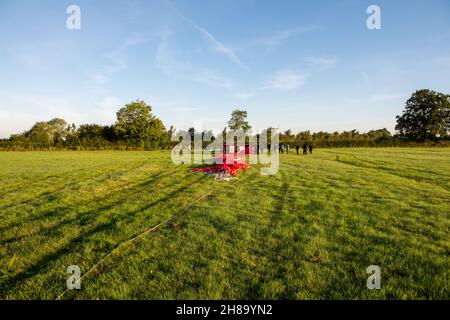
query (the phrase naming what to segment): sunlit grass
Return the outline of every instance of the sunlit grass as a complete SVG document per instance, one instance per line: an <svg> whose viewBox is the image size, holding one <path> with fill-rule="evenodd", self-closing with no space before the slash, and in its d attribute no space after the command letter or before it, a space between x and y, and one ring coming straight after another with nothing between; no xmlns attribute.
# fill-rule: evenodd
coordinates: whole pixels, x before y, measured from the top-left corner
<svg viewBox="0 0 450 320"><path fill-rule="evenodd" d="M450 149L397 149L323 149L310 156L282 155L279 174L269 177L260 175L258 165L240 173L237 180L221 182L203 174L192 174L188 165L176 166L171 163L169 152L50 152L0 153L0 297L5 299L54 299L66 290L67 266L78 265L84 273L120 244L147 229L191 206L168 224L120 250L82 280L82 291L68 291L62 299L221 299L307 299L448 298L450 274ZM366 288L366 268L373 264L380 265L382 274L382 289L371 291ZM212 190L212 194L193 205L192 201Z"/></svg>

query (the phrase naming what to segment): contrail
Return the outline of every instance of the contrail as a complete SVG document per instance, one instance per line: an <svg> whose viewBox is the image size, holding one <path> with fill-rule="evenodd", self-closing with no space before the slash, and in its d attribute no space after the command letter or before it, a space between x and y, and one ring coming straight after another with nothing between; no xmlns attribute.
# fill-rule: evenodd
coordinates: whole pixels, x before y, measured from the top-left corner
<svg viewBox="0 0 450 320"><path fill-rule="evenodd" d="M214 37L209 31L202 27L197 24L186 16L169 0L166 1L173 12L189 24L203 35L206 39L215 49L215 50L224 55L230 60L234 63L238 65L245 70L250 70L236 55L230 48L228 48Z"/></svg>

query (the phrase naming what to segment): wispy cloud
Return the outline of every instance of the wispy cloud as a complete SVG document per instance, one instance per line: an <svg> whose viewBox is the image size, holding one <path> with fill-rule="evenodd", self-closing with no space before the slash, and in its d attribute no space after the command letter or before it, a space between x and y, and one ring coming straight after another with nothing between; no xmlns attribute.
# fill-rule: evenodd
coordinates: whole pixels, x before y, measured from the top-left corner
<svg viewBox="0 0 450 320"><path fill-rule="evenodd" d="M34 122L32 115L28 112L22 112L15 109L11 111L7 110L0 109L0 138L8 138L12 134L20 133L30 128Z"/></svg>
<svg viewBox="0 0 450 320"><path fill-rule="evenodd" d="M367 72L363 71L362 70L361 75L366 82L370 82L371 80Z"/></svg>
<svg viewBox="0 0 450 320"><path fill-rule="evenodd" d="M242 100L244 101L249 99L255 96L256 94L256 92L240 92L236 94L236 98L240 100Z"/></svg>
<svg viewBox="0 0 450 320"><path fill-rule="evenodd" d="M232 87L232 81L214 71L210 70L200 70L197 72L193 72L189 74L185 75L185 78L193 81L207 85L215 86L217 87L228 88Z"/></svg>
<svg viewBox="0 0 450 320"><path fill-rule="evenodd" d="M403 93L381 93L379 94L374 94L364 98L356 98L348 99L347 98L346 103L355 104L370 104L382 102L397 101L401 101L407 99L408 95Z"/></svg>
<svg viewBox="0 0 450 320"><path fill-rule="evenodd" d="M180 71L180 67L177 61L173 59L172 54L169 47L169 38L172 33L168 30L164 30L160 35L160 41L156 53L155 60L157 67L163 71L167 75L171 75L175 74Z"/></svg>
<svg viewBox="0 0 450 320"><path fill-rule="evenodd" d="M116 73L124 70L128 68L126 55L129 48L135 45L145 42L144 36L140 33L135 32L130 34L128 38L124 40L122 44L116 49L106 53L101 56L105 59L105 63L101 69L97 70L90 75L87 83L91 90L99 92L106 92L105 85L110 82L110 78L113 73Z"/></svg>
<svg viewBox="0 0 450 320"><path fill-rule="evenodd" d="M297 27L279 31L269 36L261 38L257 42L270 48L274 48L280 46L286 41L295 36L296 36L314 31L319 28L316 26L303 26L301 27Z"/></svg>
<svg viewBox="0 0 450 320"><path fill-rule="evenodd" d="M271 89L281 91L289 91L294 90L302 86L306 83L306 79L308 78L308 74L299 73L292 70L286 69L288 70L282 70L275 73L266 83L263 87L263 89Z"/></svg>
<svg viewBox="0 0 450 320"><path fill-rule="evenodd" d="M102 119L101 123L113 123L115 119L116 113L120 106L120 101L117 97L110 95L106 95L94 106L96 107L94 111L95 111L97 117L101 119Z"/></svg>
<svg viewBox="0 0 450 320"><path fill-rule="evenodd" d="M127 64L126 58L124 53L120 51L121 52L114 52L106 53L102 55L103 57L107 62L105 66L105 71L109 73L113 73L122 71L123 70L127 69L128 65Z"/></svg>
<svg viewBox="0 0 450 320"><path fill-rule="evenodd" d="M109 79L106 75L102 74L95 73L90 75L87 83L92 90L98 91L102 90L109 81Z"/></svg>
<svg viewBox="0 0 450 320"><path fill-rule="evenodd" d="M122 51L127 49L132 46L143 43L147 40L146 39L142 33L138 32L134 32L130 34L130 35L122 44L119 49Z"/></svg>
<svg viewBox="0 0 450 320"><path fill-rule="evenodd" d="M308 57L304 59L305 62L311 65L320 69L321 70L326 70L335 67L337 63L337 58L335 57L318 56L316 57Z"/></svg>
<svg viewBox="0 0 450 320"><path fill-rule="evenodd" d="M450 56L448 56L444 57L446 56L438 58L435 61L439 64L441 65L448 66L450 67Z"/></svg>
<svg viewBox="0 0 450 320"><path fill-rule="evenodd" d="M248 66L243 63L236 54L233 50L226 46L221 42L212 34L205 28L199 25L182 13L175 5L175 4L168 0L167 2L172 11L199 32L205 39L213 48L214 50L223 55L229 60L235 64L246 70L249 70Z"/></svg>
<svg viewBox="0 0 450 320"><path fill-rule="evenodd" d="M97 106L99 109L111 111L112 110L116 111L118 106L120 105L120 101L114 96L105 96L97 105Z"/></svg>
<svg viewBox="0 0 450 320"><path fill-rule="evenodd" d="M0 111L0 136L7 136L11 134L16 133L29 129L34 122L45 120L50 120L51 118L60 117L70 122L78 122L82 117L74 101L65 97L43 94L30 94L21 92L5 91L0 91L0 105L8 107L15 112Z"/></svg>
<svg viewBox="0 0 450 320"><path fill-rule="evenodd" d="M228 58L230 60L241 67L246 70L250 70L249 69L237 56L232 49L229 48L224 45L220 42L210 33L205 29L201 27L194 25L193 26L198 29L213 46L216 51L222 54Z"/></svg>
<svg viewBox="0 0 450 320"><path fill-rule="evenodd" d="M177 108L173 108L172 110L178 112L191 112L200 110L200 108L196 107L181 107Z"/></svg>
<svg viewBox="0 0 450 320"><path fill-rule="evenodd" d="M274 73L267 79L263 85L255 90L251 91L243 92L238 92L235 94L235 98L242 101L245 101L254 97L258 94L262 92L271 90L276 91L285 92L294 90L299 88L305 85L306 81L310 74L302 73L298 72L292 69L285 69Z"/></svg>
<svg viewBox="0 0 450 320"><path fill-rule="evenodd" d="M233 84L231 80L223 76L216 71L203 68L194 68L181 61L175 57L173 52L170 48L170 31L166 30L161 35L161 40L157 50L155 59L157 67L162 70L165 75L179 79L182 79L191 81L214 87L230 88Z"/></svg>
<svg viewBox="0 0 450 320"><path fill-rule="evenodd" d="M392 94L379 94L369 97L370 100L375 101L388 101L395 100L404 99L408 96L405 94L396 93Z"/></svg>
<svg viewBox="0 0 450 320"><path fill-rule="evenodd" d="M39 110L40 112L47 111L59 111L64 110L71 109L72 105L69 100L64 98L42 94L32 94L13 92L8 92L0 91L0 96L10 101L5 105L10 103L19 105L25 109L30 110Z"/></svg>

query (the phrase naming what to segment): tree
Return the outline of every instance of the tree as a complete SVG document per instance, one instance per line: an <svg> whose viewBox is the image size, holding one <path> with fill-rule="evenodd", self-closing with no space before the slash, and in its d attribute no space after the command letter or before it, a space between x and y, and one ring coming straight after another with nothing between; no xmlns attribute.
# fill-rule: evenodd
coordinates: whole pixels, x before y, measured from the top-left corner
<svg viewBox="0 0 450 320"><path fill-rule="evenodd" d="M67 133L65 141L65 146L71 149L73 149L77 148L78 145L79 147L79 140L77 128L75 124L73 122L70 126L69 124L67 128Z"/></svg>
<svg viewBox="0 0 450 320"><path fill-rule="evenodd" d="M53 140L60 138L64 140L67 134L67 126L68 128L67 122L63 119L57 118L55 118L47 122L47 126L52 139Z"/></svg>
<svg viewBox="0 0 450 320"><path fill-rule="evenodd" d="M164 126L161 120L152 115L152 108L143 101L137 99L137 101L127 104L117 112L117 120L114 126L114 130L119 138L133 144L134 145L142 147L149 145L155 147L165 130Z"/></svg>
<svg viewBox="0 0 450 320"><path fill-rule="evenodd" d="M27 138L31 146L36 147L43 148L47 148L51 146L52 144L52 140L46 122L37 122L25 135Z"/></svg>
<svg viewBox="0 0 450 320"><path fill-rule="evenodd" d="M247 120L247 111L241 110L234 110L231 115L231 119L228 121L228 125L229 129L235 131L242 130L245 132L250 131L251 127Z"/></svg>
<svg viewBox="0 0 450 320"><path fill-rule="evenodd" d="M445 94L426 89L416 91L406 103L405 109L402 115L396 117L397 121L396 129L400 135L408 137L416 140L423 141L427 139L434 139L438 137L444 137L450 134L450 96Z"/></svg>
<svg viewBox="0 0 450 320"><path fill-rule="evenodd" d="M114 133L113 129L109 126L103 126L96 124L83 124L78 128L77 133L78 144L85 148L90 148L101 149L108 146L114 138Z"/></svg>
<svg viewBox="0 0 450 320"><path fill-rule="evenodd" d="M51 141L52 141L54 145L58 147L62 147L64 142L66 139L68 132L68 127L67 122L63 119L57 118L55 118L47 122L47 129L49 133Z"/></svg>
<svg viewBox="0 0 450 320"><path fill-rule="evenodd" d="M170 148L174 146L173 142L171 141L174 131L175 133L175 128L172 126L170 126L170 128L164 132L164 133L160 140L160 147L164 149L165 148Z"/></svg>
<svg viewBox="0 0 450 320"><path fill-rule="evenodd" d="M31 144L36 147L45 148L52 146L62 147L68 133L66 120L55 118L51 120L46 122L42 121L38 122L27 132L25 134Z"/></svg>
<svg viewBox="0 0 450 320"><path fill-rule="evenodd" d="M188 130L188 132L191 137L191 141L193 141L195 136L195 129L194 127L190 127Z"/></svg>
<svg viewBox="0 0 450 320"><path fill-rule="evenodd" d="M367 136L369 140L374 140L375 142L379 142L383 141L390 140L392 137L391 133L385 128L381 129L368 131L366 135Z"/></svg>

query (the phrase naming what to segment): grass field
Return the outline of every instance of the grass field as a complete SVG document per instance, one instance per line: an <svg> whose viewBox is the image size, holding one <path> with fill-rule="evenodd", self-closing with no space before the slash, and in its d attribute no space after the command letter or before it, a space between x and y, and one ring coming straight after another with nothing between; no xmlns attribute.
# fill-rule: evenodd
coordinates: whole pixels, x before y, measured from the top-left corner
<svg viewBox="0 0 450 320"><path fill-rule="evenodd" d="M393 149L318 149L313 156L281 155L280 171L274 176L261 176L257 165L239 174L239 180L219 182L209 176L190 173L190 165L174 166L168 152L46 152L0 153L0 299L55 299L66 291L67 266L77 265L85 272L102 260L100 265L82 279L82 290L65 292L61 299L383 299L450 299L450 149ZM381 267L381 290L368 290L366 268L373 264ZM182 211L179 215L162 227L113 251L118 245Z"/></svg>

